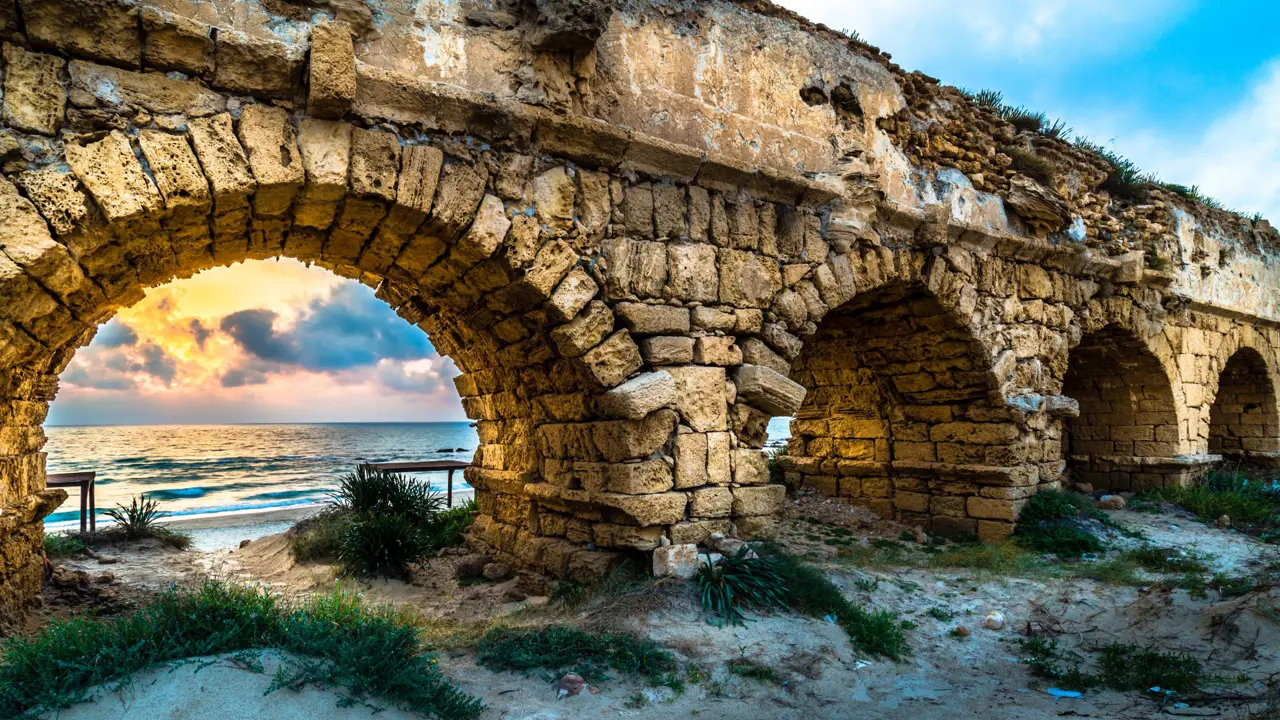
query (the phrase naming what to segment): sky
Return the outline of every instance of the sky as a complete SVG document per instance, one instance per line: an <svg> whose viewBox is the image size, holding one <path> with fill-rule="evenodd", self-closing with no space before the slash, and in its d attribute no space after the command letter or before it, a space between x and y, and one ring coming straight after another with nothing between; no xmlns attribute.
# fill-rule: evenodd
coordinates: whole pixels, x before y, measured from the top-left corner
<svg viewBox="0 0 1280 720"><path fill-rule="evenodd" d="M256 261L215 269L150 290L144 299L103 325L89 346L80 350L60 377L60 389L47 421L49 425L104 424L182 424L203 423L444 421L465 419L451 378L458 374L452 362L436 353L425 333L397 316L365 286L320 268L286 260Z"/></svg>
<svg viewBox="0 0 1280 720"><path fill-rule="evenodd" d="M815 21L856 32L907 69L918 69L959 88L1001 90L1006 100L1064 120L1079 134L1105 145L1167 181L1196 186L1232 209L1280 220L1280 35L1280 3L1264 0L784 0L774 0ZM152 290L140 304L120 312L66 368L49 424L103 424L464 420L451 380L458 370L434 351L424 333L396 317L369 289L318 268L283 260L259 261L214 270Z"/></svg>

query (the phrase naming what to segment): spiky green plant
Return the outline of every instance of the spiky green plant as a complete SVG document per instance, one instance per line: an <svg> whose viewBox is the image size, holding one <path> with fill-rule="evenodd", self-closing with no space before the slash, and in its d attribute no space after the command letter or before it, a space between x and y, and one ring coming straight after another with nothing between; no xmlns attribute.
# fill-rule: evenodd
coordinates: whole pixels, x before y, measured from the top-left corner
<svg viewBox="0 0 1280 720"><path fill-rule="evenodd" d="M786 601L786 593L777 564L770 559L755 556L745 544L732 557L724 557L714 563L701 562L698 572L701 604L709 614L709 621L718 626L728 623L734 625L746 624L743 608L762 610L784 606Z"/></svg>
<svg viewBox="0 0 1280 720"><path fill-rule="evenodd" d="M1064 140L1074 131L1062 119L1057 119L1052 122L1044 122L1038 131L1044 136L1060 140Z"/></svg>
<svg viewBox="0 0 1280 720"><path fill-rule="evenodd" d="M1031 132L1039 132L1048 120L1043 112L1035 112L1023 106L1016 106L1002 105L997 112L1000 116L1020 130Z"/></svg>
<svg viewBox="0 0 1280 720"><path fill-rule="evenodd" d="M159 510L159 502L144 495L132 497L129 507L119 503L117 507L105 510L104 514L116 522L118 531L123 534L126 539L132 540L153 536L158 528L157 522L169 514Z"/></svg>
<svg viewBox="0 0 1280 720"><path fill-rule="evenodd" d="M976 104L982 107L998 111L1003 105L1003 96L1002 92L994 90L985 89L973 94L971 98Z"/></svg>

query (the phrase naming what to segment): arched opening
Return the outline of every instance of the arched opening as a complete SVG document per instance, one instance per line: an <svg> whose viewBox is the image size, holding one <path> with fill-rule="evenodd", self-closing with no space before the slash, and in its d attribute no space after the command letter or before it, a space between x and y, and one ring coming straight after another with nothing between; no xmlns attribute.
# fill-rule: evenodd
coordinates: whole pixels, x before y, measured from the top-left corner
<svg viewBox="0 0 1280 720"><path fill-rule="evenodd" d="M98 521L105 510L141 494L160 502L170 521L211 514L209 521L250 526L261 536L268 518L272 532L327 500L338 477L365 461L470 461L476 447L476 433L467 421L452 382L457 368L434 351L425 333L400 318L366 286L318 267L287 260L252 261L207 271L149 290L141 301L116 313L60 373L58 394L44 424L47 473L94 472ZM46 519L46 531L79 527L79 497L73 497ZM215 548L218 533L196 533L197 548ZM463 503L471 494L459 475L453 497ZM444 492L444 472L420 475ZM221 540L238 542L229 531Z"/></svg>
<svg viewBox="0 0 1280 720"><path fill-rule="evenodd" d="M978 534L982 522L1001 523L1014 521L1022 492L1016 485L1034 485L1036 478L1007 471L1020 431L1002 408L993 407L989 399L989 379L978 343L930 293L919 284L901 283L866 292L827 314L797 360L791 377L809 390L803 405L794 419L785 462L796 483L873 507L881 515L928 527L938 534ZM981 485L999 477L1005 486L1001 492L982 493Z"/></svg>
<svg viewBox="0 0 1280 720"><path fill-rule="evenodd" d="M1099 488L1123 490L1159 486L1178 481L1185 468L1175 457L1179 448L1179 433L1175 402L1170 381L1157 358L1131 333L1117 326L1109 326L1085 336L1071 353L1063 384L1063 394L1079 402L1080 416L1067 421L1063 447L1071 480L1076 483L1087 483Z"/></svg>
<svg viewBox="0 0 1280 720"><path fill-rule="evenodd" d="M1280 420L1277 416L1277 402L1273 383L1264 358L1253 348L1241 348L1229 358L1219 377L1218 389L1210 409L1208 446L1211 453L1239 461L1273 455L1280 449Z"/></svg>

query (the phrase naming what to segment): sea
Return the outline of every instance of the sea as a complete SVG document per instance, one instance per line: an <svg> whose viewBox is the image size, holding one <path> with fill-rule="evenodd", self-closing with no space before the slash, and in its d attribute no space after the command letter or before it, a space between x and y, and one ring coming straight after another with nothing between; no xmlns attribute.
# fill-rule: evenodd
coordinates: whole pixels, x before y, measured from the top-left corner
<svg viewBox="0 0 1280 720"><path fill-rule="evenodd" d="M95 492L99 520L103 511L143 494L157 501L170 518L253 512L327 503L341 476L363 462L446 460L471 461L478 444L478 436L469 422L429 422L419 423L241 424L202 425L46 426L47 472L96 471ZM79 502L74 490L71 498L45 521L52 530L79 522ZM775 418L770 425L771 445L788 436L788 418ZM445 488L445 472L417 474L440 490ZM454 490L469 490L460 472L454 474Z"/></svg>

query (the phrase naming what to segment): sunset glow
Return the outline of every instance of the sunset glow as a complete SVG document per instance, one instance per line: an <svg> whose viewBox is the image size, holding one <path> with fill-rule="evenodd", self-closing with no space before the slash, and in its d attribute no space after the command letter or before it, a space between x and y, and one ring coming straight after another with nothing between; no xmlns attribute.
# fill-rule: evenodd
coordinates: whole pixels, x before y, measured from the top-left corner
<svg viewBox="0 0 1280 720"><path fill-rule="evenodd" d="M92 344L80 350L61 376L60 390L49 414L49 424L412 421L459 420L464 418L451 378L458 373L450 361L438 355L421 330L404 322L365 286L292 260L255 261L212 270L150 290L145 299L101 326Z"/></svg>

